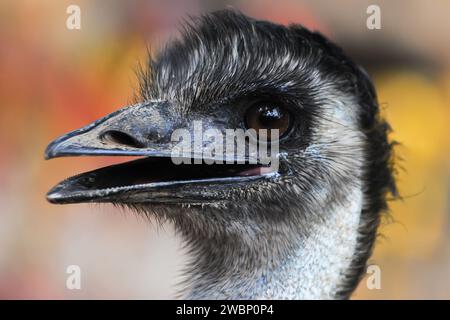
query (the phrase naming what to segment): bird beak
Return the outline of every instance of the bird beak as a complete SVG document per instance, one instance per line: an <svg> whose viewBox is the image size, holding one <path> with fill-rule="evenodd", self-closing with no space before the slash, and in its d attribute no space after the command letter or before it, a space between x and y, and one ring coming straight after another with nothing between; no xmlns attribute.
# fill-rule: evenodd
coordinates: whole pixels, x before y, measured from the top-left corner
<svg viewBox="0 0 450 320"><path fill-rule="evenodd" d="M152 101L126 107L79 129L62 136L50 143L45 152L45 159L70 156L143 156L140 159L87 172L67 179L61 182L47 193L48 202L60 204L86 202L109 202L132 203L152 202L161 203L195 203L220 200L220 193L210 187L225 188L268 177L270 172L260 165L240 164L196 164L186 161L181 164L175 164L172 158L174 145L170 136L175 129L186 125L183 120L168 113L167 101ZM192 159L197 157L193 154Z"/></svg>
<svg viewBox="0 0 450 320"><path fill-rule="evenodd" d="M71 132L56 139L49 144L45 152L45 159L51 159L57 157L91 155L132 156L164 156L167 152L170 156L170 146L166 145L164 149L159 138L157 143L152 143L157 139L149 139L149 136L155 134L160 135L166 132L168 128L160 125L164 123L163 116L160 111L165 103L152 102L150 103L133 105L123 108L104 117L84 127Z"/></svg>

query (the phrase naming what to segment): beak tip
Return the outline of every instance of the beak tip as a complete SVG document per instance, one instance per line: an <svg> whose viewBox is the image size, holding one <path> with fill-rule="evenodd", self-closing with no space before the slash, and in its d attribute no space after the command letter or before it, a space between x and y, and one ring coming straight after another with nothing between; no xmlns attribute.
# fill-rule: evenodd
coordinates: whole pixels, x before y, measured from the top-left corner
<svg viewBox="0 0 450 320"><path fill-rule="evenodd" d="M51 142L47 147L44 152L44 159L47 160L68 155L72 155L72 153L76 153L76 148L73 146L67 143L67 139L65 135Z"/></svg>
<svg viewBox="0 0 450 320"><path fill-rule="evenodd" d="M52 192L50 191L46 196L47 201L53 204L57 204L62 197L62 195L60 193L56 192Z"/></svg>
<svg viewBox="0 0 450 320"><path fill-rule="evenodd" d="M53 144L50 144L46 149L44 153L44 159L47 160L51 159L57 156L57 153L55 149Z"/></svg>
<svg viewBox="0 0 450 320"><path fill-rule="evenodd" d="M47 160L57 157L59 154L61 142L65 140L63 136L51 142L50 143L46 148L44 152L44 159Z"/></svg>
<svg viewBox="0 0 450 320"><path fill-rule="evenodd" d="M70 203L70 200L72 196L70 193L65 192L64 187L60 184L51 189L46 195L46 199L49 203L54 204L61 204Z"/></svg>
<svg viewBox="0 0 450 320"><path fill-rule="evenodd" d="M44 159L47 160L51 159L52 157L52 153L50 153L47 149L44 153Z"/></svg>

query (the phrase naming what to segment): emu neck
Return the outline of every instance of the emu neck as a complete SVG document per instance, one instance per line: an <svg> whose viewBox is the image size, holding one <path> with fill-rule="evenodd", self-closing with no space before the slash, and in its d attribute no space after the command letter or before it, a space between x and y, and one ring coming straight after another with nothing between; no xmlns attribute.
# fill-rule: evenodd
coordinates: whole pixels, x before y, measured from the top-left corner
<svg viewBox="0 0 450 320"><path fill-rule="evenodd" d="M187 274L189 284L185 289L185 297L191 299L335 299L341 283L345 276L354 256L358 238L358 229L363 200L362 191L356 189L348 197L349 201L338 206L334 206L334 210L326 215L326 219L311 226L307 235L301 238L295 243L286 243L289 237L278 232L266 236L269 242L262 240L257 243L249 243L242 238L237 239L228 238L218 242L210 241L205 248L193 247L194 252L192 270Z"/></svg>

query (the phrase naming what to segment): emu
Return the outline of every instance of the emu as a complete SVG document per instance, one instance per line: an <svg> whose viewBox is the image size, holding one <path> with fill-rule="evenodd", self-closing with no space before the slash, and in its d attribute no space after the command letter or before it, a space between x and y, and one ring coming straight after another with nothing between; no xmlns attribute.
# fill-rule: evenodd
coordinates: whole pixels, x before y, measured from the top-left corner
<svg viewBox="0 0 450 320"><path fill-rule="evenodd" d="M187 279L180 287L180 297L194 299L348 299L360 280L373 247L381 215L387 208L387 194L396 192L392 163L392 146L387 137L390 125L380 116L375 90L369 76L338 47L316 32L312 32L299 25L284 26L250 18L236 11L226 10L208 14L188 21L179 38L168 45L140 71L139 103L121 109L91 124L60 137L48 145L45 154L47 159L65 156L121 155L138 156L142 158L80 174L60 182L46 195L49 202L57 204L89 202L105 202L126 206L140 213L173 223L188 245L191 258L186 273ZM177 127L192 130L194 121L202 121L204 127L223 131L228 128L279 130L278 169L274 173L261 164L175 164L171 161L172 133Z"/></svg>

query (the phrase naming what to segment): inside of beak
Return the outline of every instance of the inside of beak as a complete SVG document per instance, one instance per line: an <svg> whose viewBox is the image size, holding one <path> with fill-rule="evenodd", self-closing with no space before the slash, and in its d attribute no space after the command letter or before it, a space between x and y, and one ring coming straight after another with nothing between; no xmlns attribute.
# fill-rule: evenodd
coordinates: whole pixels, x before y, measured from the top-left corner
<svg viewBox="0 0 450 320"><path fill-rule="evenodd" d="M86 173L79 182L81 187L87 189L100 189L128 187L147 184L167 182L178 182L219 178L243 176L258 175L264 173L266 169L258 165L244 164L233 164L229 165L211 164L192 164L186 163L175 165L170 158L163 157L157 158L145 158L132 161L103 168ZM191 159L185 159L189 163Z"/></svg>
<svg viewBox="0 0 450 320"><path fill-rule="evenodd" d="M147 190L157 190L176 185L190 185L198 183L227 183L263 177L273 173L272 168L254 164L193 164L193 159L189 158L183 159L185 163L175 165L170 157L147 157L102 168L81 174L67 179L59 183L47 194L47 198L50 202L55 203L94 202L109 199L116 194Z"/></svg>

